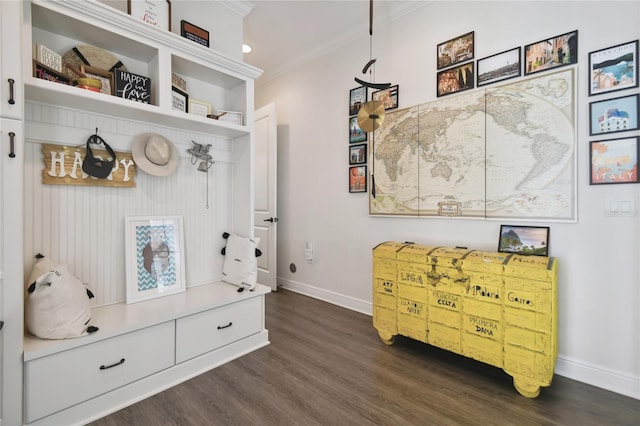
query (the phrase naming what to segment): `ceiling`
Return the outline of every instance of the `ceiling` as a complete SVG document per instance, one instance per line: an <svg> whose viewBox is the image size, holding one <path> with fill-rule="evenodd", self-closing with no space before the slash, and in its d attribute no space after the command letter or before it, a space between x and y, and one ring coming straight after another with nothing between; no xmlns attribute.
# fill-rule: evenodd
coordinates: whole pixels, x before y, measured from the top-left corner
<svg viewBox="0 0 640 426"><path fill-rule="evenodd" d="M357 38L367 36L369 24L369 0L252 0L254 7L244 19L244 42L253 46L253 52L244 55L244 61L264 71L263 75L255 83L260 85L296 67L308 62ZM374 0L374 28L380 23L395 19L431 2L426 0Z"/></svg>

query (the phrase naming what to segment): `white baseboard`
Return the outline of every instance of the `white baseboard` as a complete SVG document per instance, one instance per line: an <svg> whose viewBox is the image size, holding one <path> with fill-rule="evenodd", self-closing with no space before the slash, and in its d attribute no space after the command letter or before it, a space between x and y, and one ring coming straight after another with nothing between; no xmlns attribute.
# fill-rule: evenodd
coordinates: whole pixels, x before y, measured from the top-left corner
<svg viewBox="0 0 640 426"><path fill-rule="evenodd" d="M556 363L555 374L614 392L633 398L640 400L640 377L634 377L630 375L608 369L565 356L559 355Z"/></svg>
<svg viewBox="0 0 640 426"><path fill-rule="evenodd" d="M640 378L607 369L559 354L556 364L555 374L640 400ZM278 284L286 289L371 316L372 312L372 303L295 281L278 277Z"/></svg>

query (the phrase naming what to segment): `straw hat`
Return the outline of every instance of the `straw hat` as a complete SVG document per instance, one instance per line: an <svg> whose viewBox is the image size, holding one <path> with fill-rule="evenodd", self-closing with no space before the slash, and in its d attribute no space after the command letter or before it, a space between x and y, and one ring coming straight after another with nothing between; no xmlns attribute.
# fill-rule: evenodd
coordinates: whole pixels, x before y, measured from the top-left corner
<svg viewBox="0 0 640 426"><path fill-rule="evenodd" d="M119 59L109 52L94 46L86 45L78 45L67 51L62 58L63 68L63 72L70 77L74 79L78 77L77 75L63 65L68 64L79 70L82 64L104 70L113 72L116 68L126 71L126 67L121 63Z"/></svg>
<svg viewBox="0 0 640 426"><path fill-rule="evenodd" d="M154 133L143 133L136 136L132 143L132 157L138 168L147 173L154 176L168 176L174 173L178 162L179 156L178 152L174 145L167 139L161 135Z"/></svg>

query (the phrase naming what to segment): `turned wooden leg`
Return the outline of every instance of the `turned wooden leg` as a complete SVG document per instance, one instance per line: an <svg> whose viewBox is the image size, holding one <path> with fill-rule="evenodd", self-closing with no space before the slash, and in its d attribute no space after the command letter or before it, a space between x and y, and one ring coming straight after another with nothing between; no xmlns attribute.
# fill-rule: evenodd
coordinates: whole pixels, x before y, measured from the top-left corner
<svg viewBox="0 0 640 426"><path fill-rule="evenodd" d="M539 396L540 392L540 384L532 382L524 378L518 378L514 377L513 382L515 389L522 395L528 398L535 398Z"/></svg>
<svg viewBox="0 0 640 426"><path fill-rule="evenodd" d="M385 331L378 330L378 333L381 340L384 344L389 345L393 345L393 344L395 340L395 335Z"/></svg>

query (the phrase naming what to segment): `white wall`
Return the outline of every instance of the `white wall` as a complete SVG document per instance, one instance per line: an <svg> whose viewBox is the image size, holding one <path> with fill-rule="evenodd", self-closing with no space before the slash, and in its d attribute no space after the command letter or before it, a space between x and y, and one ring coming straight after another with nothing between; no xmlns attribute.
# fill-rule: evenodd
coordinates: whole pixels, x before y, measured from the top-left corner
<svg viewBox="0 0 640 426"><path fill-rule="evenodd" d="M637 39L640 25L640 2L587 1L583 2L452 2L435 2L393 22L376 26L373 57L377 57L376 81L392 81L400 86L400 109L435 99L436 44L469 31L475 31L476 59L574 30L579 30L578 104L578 223L539 223L550 226L550 254L559 259L559 356L556 373L640 399L640 315L638 217L605 217L605 200L629 199L639 208L638 185L589 186L589 169L588 102L599 98L589 98L587 83L588 52ZM370 314L371 310L371 249L386 240L413 241L429 245L462 245L481 250L496 250L500 222L482 220L386 218L368 216L368 195L348 193L348 95L369 56L369 38L365 31L363 37L278 78L256 87L256 108L276 100L278 120L278 213L278 273L280 285ZM305 241L313 241L316 252L315 263L304 263ZM637 88L609 96L637 93ZM295 262L298 272L290 273L289 264Z"/></svg>

